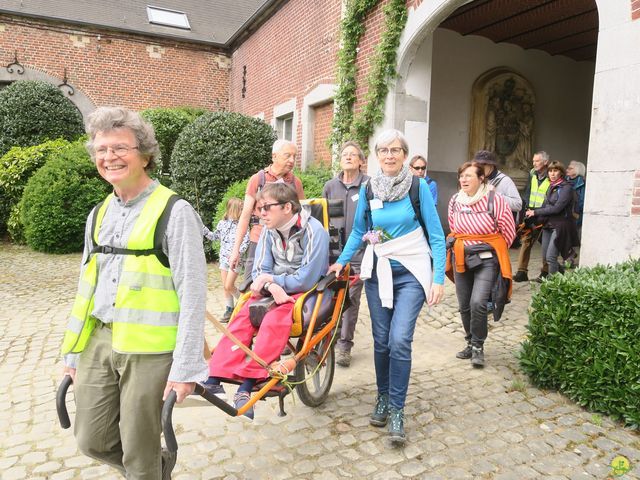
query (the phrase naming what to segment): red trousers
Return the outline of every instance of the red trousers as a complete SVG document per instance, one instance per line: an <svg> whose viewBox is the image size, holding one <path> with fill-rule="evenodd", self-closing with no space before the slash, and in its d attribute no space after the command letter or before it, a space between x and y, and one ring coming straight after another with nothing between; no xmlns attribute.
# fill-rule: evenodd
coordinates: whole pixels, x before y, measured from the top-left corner
<svg viewBox="0 0 640 480"><path fill-rule="evenodd" d="M251 297L229 325L228 329L240 342L250 347L253 339L253 351L268 364L277 359L287 344L292 323L292 311L295 303L290 302L279 305L266 314L259 329L254 328L249 319L249 306L255 299ZM263 379L268 377L267 371L245 353L233 342L228 337L223 336L217 345L209 361L209 376L242 380L246 378ZM292 298L296 299L302 294L295 294Z"/></svg>

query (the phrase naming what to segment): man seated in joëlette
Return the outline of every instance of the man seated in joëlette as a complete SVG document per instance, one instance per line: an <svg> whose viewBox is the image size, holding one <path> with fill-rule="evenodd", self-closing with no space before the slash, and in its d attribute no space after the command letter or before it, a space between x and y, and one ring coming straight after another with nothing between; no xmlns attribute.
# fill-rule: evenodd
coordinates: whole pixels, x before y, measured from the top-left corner
<svg viewBox="0 0 640 480"><path fill-rule="evenodd" d="M296 191L287 184L273 183L267 185L259 192L256 201L264 227L257 245L252 275L253 282L251 286L252 298L248 300L229 325L228 330L247 347L253 342L253 353L269 364L278 359L288 340L292 322L292 315L295 299L313 287L327 271L329 256L329 236L320 222L311 216L309 210L301 207ZM266 369L248 356L227 337L223 336L216 347L209 361L209 377L204 386L211 392L222 397L226 396L220 379L243 380L234 398L234 408L240 408L249 401L252 389L258 381L269 377ZM265 315L258 330L253 326L249 318L249 306L267 292L272 295L277 305ZM252 407L244 414L252 419L254 413Z"/></svg>

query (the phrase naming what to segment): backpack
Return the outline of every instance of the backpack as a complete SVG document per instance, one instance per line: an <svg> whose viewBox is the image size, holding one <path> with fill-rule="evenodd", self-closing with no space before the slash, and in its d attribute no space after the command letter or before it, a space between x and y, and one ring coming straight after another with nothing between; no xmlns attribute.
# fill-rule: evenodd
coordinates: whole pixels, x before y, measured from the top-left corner
<svg viewBox="0 0 640 480"><path fill-rule="evenodd" d="M428 244L429 242L429 235L421 213L419 190L420 185L419 178L414 176L409 190L409 196L414 212L415 216L414 218L419 222ZM371 216L370 204L369 203L374 197L371 185L371 182L367 182L366 187L366 199L367 201L365 205L365 220L369 228L373 224Z"/></svg>
<svg viewBox="0 0 640 480"><path fill-rule="evenodd" d="M169 269L169 261L167 256L162 249L162 244L169 220L171 211L174 205L181 197L174 193L168 200L163 211L157 221L154 233L154 247L151 249L144 249L140 250L114 247L102 245L95 245L94 240L96 234L95 230L98 213L104 202L103 200L95 207L91 222L91 243L92 247L86 261L88 262L92 254L98 253L109 254L134 255L139 256L155 255L162 265Z"/></svg>
<svg viewBox="0 0 640 480"><path fill-rule="evenodd" d="M259 176L259 179L256 193L261 191L264 187L266 183L266 169L262 169L258 172ZM294 180L291 182L287 182L283 180L284 183L290 185L294 188L295 188L295 178L297 177L293 176ZM274 182L269 182L272 183L276 183Z"/></svg>

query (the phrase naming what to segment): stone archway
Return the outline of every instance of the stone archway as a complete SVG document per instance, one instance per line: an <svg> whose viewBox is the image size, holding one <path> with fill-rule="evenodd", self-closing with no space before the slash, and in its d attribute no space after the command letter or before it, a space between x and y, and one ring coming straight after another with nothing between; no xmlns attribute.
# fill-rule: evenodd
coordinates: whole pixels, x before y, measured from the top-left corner
<svg viewBox="0 0 640 480"><path fill-rule="evenodd" d="M72 84L65 83L65 79L59 78L29 66L23 66L17 62L7 67L0 68L0 82L6 83L21 80L36 80L48 83L60 88L62 92L78 109L85 119L96 107L93 101L81 90Z"/></svg>

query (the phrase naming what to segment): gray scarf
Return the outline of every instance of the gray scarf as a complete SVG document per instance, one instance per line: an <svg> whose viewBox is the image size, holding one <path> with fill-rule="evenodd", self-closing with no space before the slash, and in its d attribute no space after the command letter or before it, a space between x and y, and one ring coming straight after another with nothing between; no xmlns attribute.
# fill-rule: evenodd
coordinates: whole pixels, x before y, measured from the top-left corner
<svg viewBox="0 0 640 480"><path fill-rule="evenodd" d="M412 181L412 175L406 165L405 164L396 176L392 177L384 175L382 171L378 171L376 175L370 180L374 197L379 199L382 201L388 201L390 202L399 200L403 198L408 194Z"/></svg>

